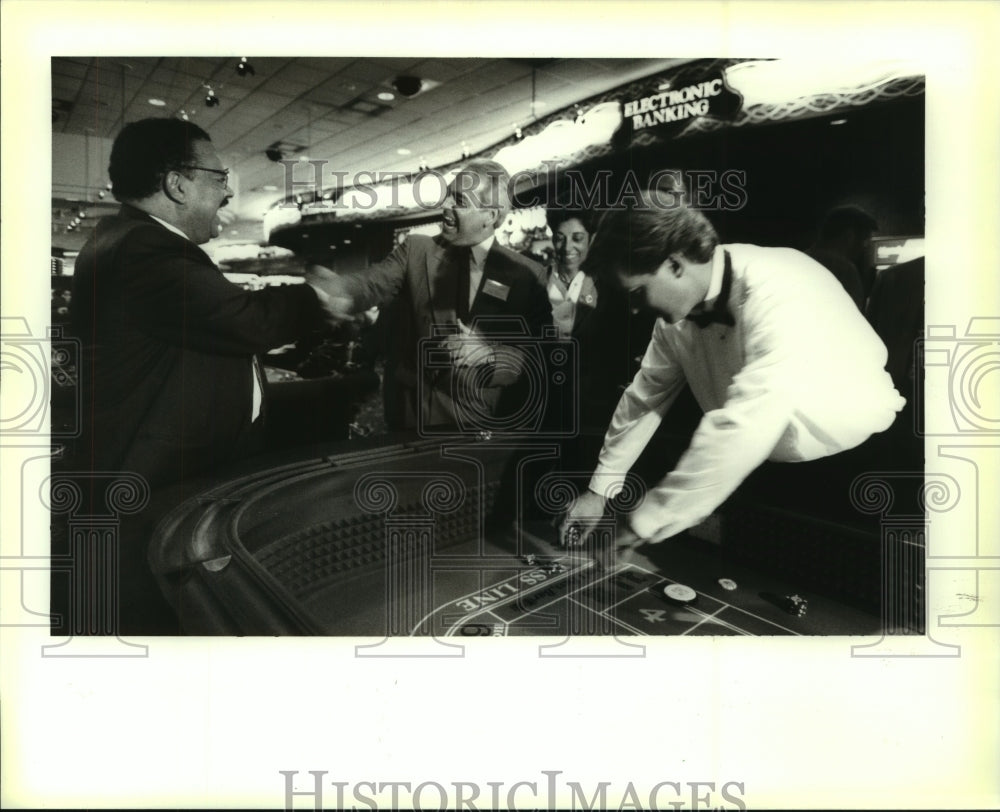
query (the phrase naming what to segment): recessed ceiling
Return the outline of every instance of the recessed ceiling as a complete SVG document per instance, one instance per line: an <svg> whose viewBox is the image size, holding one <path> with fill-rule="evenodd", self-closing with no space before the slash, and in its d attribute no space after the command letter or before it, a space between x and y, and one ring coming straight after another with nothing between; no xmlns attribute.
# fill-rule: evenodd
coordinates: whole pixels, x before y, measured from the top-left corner
<svg viewBox="0 0 1000 812"><path fill-rule="evenodd" d="M52 59L53 132L113 138L123 123L151 116L182 115L208 131L224 162L238 177L239 194L232 204L242 218L257 219L284 191L284 167L264 154L276 142L302 146L310 159L326 161L325 170L349 178L360 172L416 172L421 161L434 168L460 159L464 142L474 154L508 138L516 128L613 88L691 60L685 59L502 59L406 57L402 58L250 57L255 75L241 75L235 70L242 57L58 57ZM393 80L401 74L425 79L424 89L410 98L398 94L389 102L377 96L391 90ZM204 100L210 87L219 100L218 106L206 107ZM150 98L164 100L164 107L149 105Z"/></svg>

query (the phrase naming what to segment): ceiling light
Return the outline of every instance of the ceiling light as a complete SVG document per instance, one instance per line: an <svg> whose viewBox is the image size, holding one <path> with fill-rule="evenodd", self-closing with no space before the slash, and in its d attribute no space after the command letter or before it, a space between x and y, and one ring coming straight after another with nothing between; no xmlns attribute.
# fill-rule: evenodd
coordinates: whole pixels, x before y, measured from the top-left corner
<svg viewBox="0 0 1000 812"><path fill-rule="evenodd" d="M830 121L830 125L833 126L843 125L843 124L847 123L847 119L838 119Z"/></svg>
<svg viewBox="0 0 1000 812"><path fill-rule="evenodd" d="M220 102L218 98L215 94L213 89L209 86L205 100L205 107L214 107L219 106Z"/></svg>
<svg viewBox="0 0 1000 812"><path fill-rule="evenodd" d="M411 154L411 150L407 148L398 148L396 151L398 155L409 155Z"/></svg>
<svg viewBox="0 0 1000 812"><path fill-rule="evenodd" d="M150 105L158 107L162 107L166 106L166 102L164 100L157 98L151 98L147 100Z"/></svg>
<svg viewBox="0 0 1000 812"><path fill-rule="evenodd" d="M391 101L395 99L395 94L388 92L381 92L377 94L377 98L382 101Z"/></svg>
<svg viewBox="0 0 1000 812"><path fill-rule="evenodd" d="M251 64L248 61L247 57L242 57L236 68L236 72L241 76L255 76L255 71Z"/></svg>
<svg viewBox="0 0 1000 812"><path fill-rule="evenodd" d="M424 85L423 80L418 77L410 76L399 76L392 82L392 86L404 97L411 97L416 95L422 90Z"/></svg>
<svg viewBox="0 0 1000 812"><path fill-rule="evenodd" d="M264 191L273 192L278 190L277 186L272 184L268 184L261 187L261 190Z"/></svg>

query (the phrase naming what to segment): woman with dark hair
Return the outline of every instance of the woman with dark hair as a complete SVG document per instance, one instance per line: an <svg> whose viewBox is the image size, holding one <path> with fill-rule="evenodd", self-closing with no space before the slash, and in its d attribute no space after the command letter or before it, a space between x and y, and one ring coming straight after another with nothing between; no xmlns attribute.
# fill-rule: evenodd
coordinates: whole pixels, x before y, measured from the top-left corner
<svg viewBox="0 0 1000 812"><path fill-rule="evenodd" d="M547 290L552 307L554 323L561 337L576 339L579 364L577 382L571 403L566 404L565 418L580 428L578 443L573 443L572 459L563 461L586 467L594 462L609 421L622 392L638 368L638 362L648 345L653 319L632 313L628 299L619 286L606 279L599 269L586 264L591 242L592 226L588 212L564 208L549 208L546 219L552 232L554 254L547 281Z"/></svg>
<svg viewBox="0 0 1000 812"><path fill-rule="evenodd" d="M581 315L585 318L588 313L593 311L596 300L596 288L593 278L584 273L582 266L588 254L591 236L591 228L585 213L566 209L548 209L546 218L552 234L553 256L547 287L553 310L553 319L561 338L572 336L578 303L581 308Z"/></svg>

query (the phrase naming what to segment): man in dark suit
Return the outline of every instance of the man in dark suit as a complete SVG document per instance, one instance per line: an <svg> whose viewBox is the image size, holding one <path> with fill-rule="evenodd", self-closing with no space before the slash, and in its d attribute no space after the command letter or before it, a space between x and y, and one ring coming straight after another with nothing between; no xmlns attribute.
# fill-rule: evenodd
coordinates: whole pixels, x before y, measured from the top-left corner
<svg viewBox="0 0 1000 812"><path fill-rule="evenodd" d="M877 220L858 206L841 206L833 209L824 217L816 243L807 251L808 255L822 264L837 278L860 310L865 312L867 298L874 283L875 273L870 261L871 241L872 235L878 228Z"/></svg>
<svg viewBox="0 0 1000 812"><path fill-rule="evenodd" d="M441 233L435 237L409 235L386 259L361 273L339 275L315 265L307 279L327 294L326 305L344 317L376 306L394 303L386 384L396 427L404 429L455 426L466 430L480 424L486 428L524 406L524 399L531 396L524 373L525 339L542 336L543 328L552 324L551 307L544 287L542 267L496 242L495 232L509 213L509 173L496 161L476 160L466 165L455 177L444 200Z"/></svg>
<svg viewBox="0 0 1000 812"><path fill-rule="evenodd" d="M110 158L109 172L115 197L123 204L117 215L100 220L77 258L72 302L72 329L84 346L80 370L84 432L75 462L78 470L133 471L145 477L151 487L177 481L257 450L262 437L264 380L255 354L286 343L323 322L323 311L316 294L308 285L269 288L251 293L228 281L200 247L222 231L218 213L232 195L227 174L206 132L189 122L168 118L143 120L127 125L115 140Z"/></svg>
<svg viewBox="0 0 1000 812"><path fill-rule="evenodd" d="M317 293L306 284L249 292L229 282L200 247L222 231L218 213L232 195L227 175L206 131L188 122L167 118L142 120L125 126L114 142L108 171L121 211L99 221L76 261L70 327L83 346L79 369L83 428L72 458L64 463L68 476L77 478L90 509L100 509L108 476L128 471L140 475L153 491L258 451L263 443L264 380L255 354L280 345L325 322ZM78 634L109 634L108 622L120 633L177 633L177 622L158 590L145 558L153 514L142 512L121 528L121 543L101 564L102 571L118 573L115 582L73 599L63 583L52 579L53 628ZM53 556L74 555L74 567L87 565L68 543L65 522L53 522ZM101 554L99 545L87 544L87 556Z"/></svg>

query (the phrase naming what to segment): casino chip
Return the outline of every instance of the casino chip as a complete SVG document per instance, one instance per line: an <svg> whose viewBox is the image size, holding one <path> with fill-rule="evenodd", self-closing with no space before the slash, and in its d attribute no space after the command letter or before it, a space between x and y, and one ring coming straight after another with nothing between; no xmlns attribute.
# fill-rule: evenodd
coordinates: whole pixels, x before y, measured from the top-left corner
<svg viewBox="0 0 1000 812"><path fill-rule="evenodd" d="M806 616L808 609L808 601L797 594L780 596L769 592L761 592L760 596L781 609L790 615L801 617Z"/></svg>
<svg viewBox="0 0 1000 812"><path fill-rule="evenodd" d="M796 594L783 597L784 604L783 607L787 613L795 616L802 617L806 615L808 608L808 604L807 600Z"/></svg>
<svg viewBox="0 0 1000 812"><path fill-rule="evenodd" d="M478 623L464 624L460 627L459 631L462 636L493 636L493 631L491 627L485 624Z"/></svg>
<svg viewBox="0 0 1000 812"><path fill-rule="evenodd" d="M663 589L663 593L667 600L678 605L689 605L697 601L697 592L691 588L682 584L675 583L666 585Z"/></svg>

